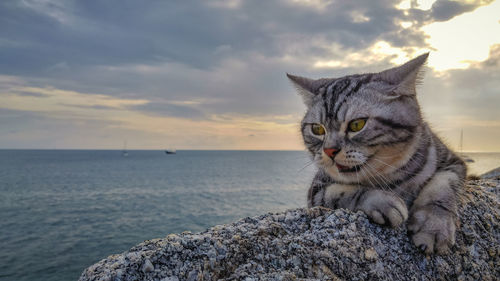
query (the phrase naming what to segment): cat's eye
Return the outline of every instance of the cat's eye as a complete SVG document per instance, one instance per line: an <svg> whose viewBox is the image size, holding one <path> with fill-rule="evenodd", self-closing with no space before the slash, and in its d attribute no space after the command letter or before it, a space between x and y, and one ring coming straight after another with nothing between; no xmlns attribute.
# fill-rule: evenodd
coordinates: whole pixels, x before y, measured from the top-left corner
<svg viewBox="0 0 500 281"><path fill-rule="evenodd" d="M359 131L365 126L367 118L363 118L362 119L358 119L351 121L348 125L348 130L352 132L357 132Z"/></svg>
<svg viewBox="0 0 500 281"><path fill-rule="evenodd" d="M316 135L324 135L325 133L325 128L320 124L312 124L312 132Z"/></svg>

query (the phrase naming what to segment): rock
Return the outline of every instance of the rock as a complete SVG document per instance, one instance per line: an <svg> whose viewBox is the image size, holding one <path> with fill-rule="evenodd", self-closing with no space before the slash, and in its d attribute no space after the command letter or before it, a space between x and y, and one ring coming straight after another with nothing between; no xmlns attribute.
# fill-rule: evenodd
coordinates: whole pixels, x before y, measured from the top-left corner
<svg viewBox="0 0 500 281"><path fill-rule="evenodd" d="M146 259L145 261L142 269L144 273L148 273L154 271L154 267L153 265L149 259Z"/></svg>
<svg viewBox="0 0 500 281"><path fill-rule="evenodd" d="M500 179L500 167L495 169L494 169L481 175L480 178L483 179Z"/></svg>
<svg viewBox="0 0 500 281"><path fill-rule="evenodd" d="M369 248L367 249L366 249L364 253L365 259L372 261L377 259L378 255L374 248Z"/></svg>
<svg viewBox="0 0 500 281"><path fill-rule="evenodd" d="M164 238L145 241L122 254L110 256L86 269L80 277L80 281L117 280L162 280L166 281L191 280L358 280L376 279L391 280L498 280L500 276L500 240L499 229L500 207L498 193L500 180L476 180L469 182L461 195L460 218L461 227L457 232L456 243L450 254L442 256L425 256L411 243L404 225L396 229L380 226L369 221L365 214L342 209L332 210L323 208L301 209L243 219L231 224L214 227L200 233L171 234Z"/></svg>

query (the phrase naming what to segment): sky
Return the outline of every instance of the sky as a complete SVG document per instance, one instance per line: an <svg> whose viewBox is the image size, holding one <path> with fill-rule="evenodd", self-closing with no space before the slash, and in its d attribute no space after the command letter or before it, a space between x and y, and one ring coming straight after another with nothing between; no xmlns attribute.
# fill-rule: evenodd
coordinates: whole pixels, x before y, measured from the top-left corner
<svg viewBox="0 0 500 281"><path fill-rule="evenodd" d="M426 119L437 133L453 148L457 149L463 129L463 151L500 151L500 0L473 0L469 1L369 0L354 1L332 0L231 0L141 1L119 0L98 1L54 0L2 0L0 4L0 148L83 149L122 149L126 140L128 149L204 149L303 150L299 123L306 109L286 76L286 72L311 78L336 77L357 73L377 72L400 64L429 50L430 54L423 83L417 89L419 101Z"/></svg>

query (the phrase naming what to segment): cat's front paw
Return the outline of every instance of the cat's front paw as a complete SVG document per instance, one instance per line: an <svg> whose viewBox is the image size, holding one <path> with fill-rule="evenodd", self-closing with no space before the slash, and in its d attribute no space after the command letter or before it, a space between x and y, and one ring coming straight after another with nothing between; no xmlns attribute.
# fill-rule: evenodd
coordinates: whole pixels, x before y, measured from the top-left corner
<svg viewBox="0 0 500 281"><path fill-rule="evenodd" d="M408 230L413 233L412 239L414 244L420 249L424 251L427 254L431 254L435 252L439 254L446 254L455 242L455 234L456 226L454 216L450 213L446 211L436 209L431 206L415 210L412 214L408 224Z"/></svg>
<svg viewBox="0 0 500 281"><path fill-rule="evenodd" d="M382 225L387 224L396 227L408 219L408 210L404 201L393 193L380 190L371 190L366 192L356 209L361 210L365 213L375 222Z"/></svg>

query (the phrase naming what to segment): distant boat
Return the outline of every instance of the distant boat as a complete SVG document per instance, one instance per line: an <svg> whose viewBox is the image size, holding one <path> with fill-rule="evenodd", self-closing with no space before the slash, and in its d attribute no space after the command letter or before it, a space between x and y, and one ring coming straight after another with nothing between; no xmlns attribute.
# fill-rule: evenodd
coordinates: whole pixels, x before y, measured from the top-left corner
<svg viewBox="0 0 500 281"><path fill-rule="evenodd" d="M468 162L466 163L471 163L476 162L473 159L463 153L463 128L461 131L459 147L460 152L459 154L463 161Z"/></svg>
<svg viewBox="0 0 500 281"><path fill-rule="evenodd" d="M167 154L176 154L176 150L174 149L166 149L165 152Z"/></svg>
<svg viewBox="0 0 500 281"><path fill-rule="evenodd" d="M466 155L462 154L461 157L464 162L472 163L475 162L473 159Z"/></svg>
<svg viewBox="0 0 500 281"><path fill-rule="evenodd" d="M124 147L122 151L122 155L123 157L127 157L129 154L127 150L127 141L124 141Z"/></svg>

